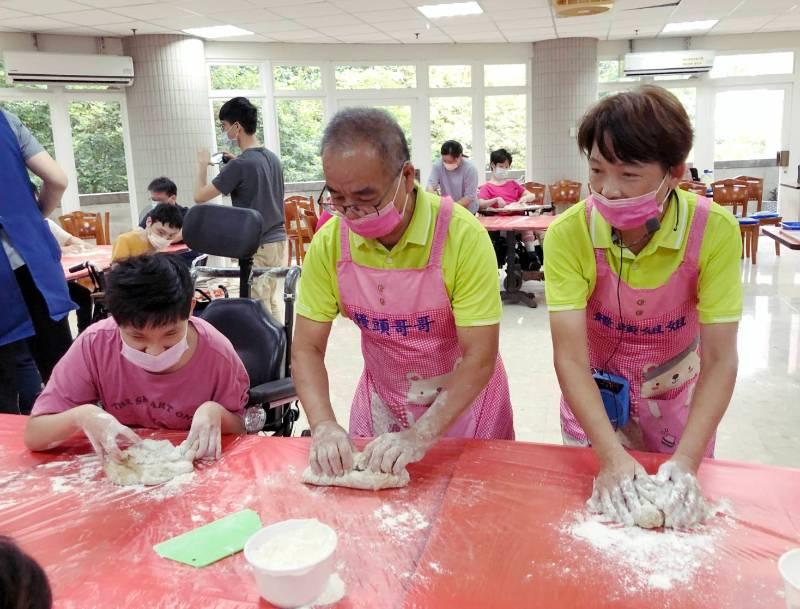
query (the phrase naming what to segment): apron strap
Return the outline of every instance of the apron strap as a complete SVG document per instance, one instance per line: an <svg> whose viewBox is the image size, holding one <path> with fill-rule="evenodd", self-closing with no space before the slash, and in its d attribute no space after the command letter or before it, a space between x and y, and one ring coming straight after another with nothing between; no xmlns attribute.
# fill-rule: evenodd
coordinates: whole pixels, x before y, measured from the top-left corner
<svg viewBox="0 0 800 609"><path fill-rule="evenodd" d="M705 229L710 208L710 201L706 197L698 196L684 257L687 262L697 265L702 244Z"/></svg>
<svg viewBox="0 0 800 609"><path fill-rule="evenodd" d="M592 232L592 213L594 206L591 197L588 197L585 201L585 210L588 230L590 235L590 240L592 240L592 244L595 257L596 265L607 265L605 253L605 248L600 248L594 247L594 242Z"/></svg>
<svg viewBox="0 0 800 609"><path fill-rule="evenodd" d="M351 262L351 254L349 238L349 229L341 218L339 219L341 248L340 257L340 261L345 262Z"/></svg>
<svg viewBox="0 0 800 609"><path fill-rule="evenodd" d="M433 241L429 259L429 264L432 266L440 267L449 226L453 211L454 204L452 198L448 196L441 198L439 212L437 217Z"/></svg>

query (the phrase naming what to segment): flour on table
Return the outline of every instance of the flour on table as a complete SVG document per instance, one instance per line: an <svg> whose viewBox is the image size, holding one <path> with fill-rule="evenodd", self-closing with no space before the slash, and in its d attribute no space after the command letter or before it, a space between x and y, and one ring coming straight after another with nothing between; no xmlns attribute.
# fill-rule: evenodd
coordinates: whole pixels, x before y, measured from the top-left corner
<svg viewBox="0 0 800 609"><path fill-rule="evenodd" d="M112 461L106 462L104 468L109 479L117 485L155 485L167 482L178 476L193 472L193 463L182 454L180 448L175 446L169 440L159 440L145 439L122 452L122 459L119 463Z"/></svg>
<svg viewBox="0 0 800 609"><path fill-rule="evenodd" d="M261 545L252 551L251 556L253 564L266 570L287 570L304 568L322 561L329 557L335 549L337 544L337 536L333 530L316 519L293 520L297 527L281 531L271 536Z"/></svg>
<svg viewBox="0 0 800 609"><path fill-rule="evenodd" d="M631 592L649 590L670 590L675 586L690 587L696 576L713 576L717 559L716 550L719 541L728 533L730 523L721 519L716 519L707 525L686 531L668 529L648 530L638 527L629 527L603 521L601 517L574 513L561 527L562 536L569 540L567 548L570 553L584 547L601 560L593 559L591 564L605 564L611 578L618 578L623 589ZM591 561L581 556L581 565ZM576 574L580 577L580 566Z"/></svg>
<svg viewBox="0 0 800 609"><path fill-rule="evenodd" d="M405 509L398 509L387 503L373 512L373 516L378 520L378 527L380 531L400 541L406 540L410 538L415 534L430 527L430 524L423 514L413 508Z"/></svg>
<svg viewBox="0 0 800 609"><path fill-rule="evenodd" d="M372 471L366 468L366 464L362 453L356 452L354 456L354 468L341 476L328 476L316 473L309 467L303 472L302 479L303 483L319 486L335 486L365 490L378 490L408 486L410 479L408 472L404 468L400 475Z"/></svg>

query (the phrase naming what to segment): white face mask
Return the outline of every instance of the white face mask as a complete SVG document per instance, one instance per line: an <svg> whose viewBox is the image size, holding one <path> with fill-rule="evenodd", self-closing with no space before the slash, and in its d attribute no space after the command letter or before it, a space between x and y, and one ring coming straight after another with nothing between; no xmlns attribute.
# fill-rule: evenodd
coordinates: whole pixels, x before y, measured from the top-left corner
<svg viewBox="0 0 800 609"><path fill-rule="evenodd" d="M232 137L230 134L233 128L233 124L229 129L225 130L224 131L226 137L229 143L234 144L236 144L238 140L236 136Z"/></svg>
<svg viewBox="0 0 800 609"><path fill-rule="evenodd" d="M510 172L509 168L501 167L495 167L493 172L495 177L499 180L504 180L508 179L509 173Z"/></svg>
<svg viewBox="0 0 800 609"><path fill-rule="evenodd" d="M170 240L166 238L156 234L152 232L148 232L148 240L153 247L157 250L162 250L167 248L171 244Z"/></svg>
<svg viewBox="0 0 800 609"><path fill-rule="evenodd" d="M176 365L189 348L188 341L188 324L187 331L179 342L155 356L136 349L127 344L122 338L122 345L121 354L129 361L135 365L151 373L160 373Z"/></svg>

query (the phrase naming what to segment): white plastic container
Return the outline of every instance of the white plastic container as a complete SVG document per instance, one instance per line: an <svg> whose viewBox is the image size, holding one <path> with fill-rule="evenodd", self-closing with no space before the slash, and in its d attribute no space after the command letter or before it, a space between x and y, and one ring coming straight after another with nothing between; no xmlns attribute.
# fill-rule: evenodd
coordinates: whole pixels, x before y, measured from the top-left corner
<svg viewBox="0 0 800 609"><path fill-rule="evenodd" d="M258 591L265 600L283 609L293 609L313 602L322 594L335 568L335 552L338 540L336 533L332 528L315 519L284 520L261 529L248 540L244 548L245 558L253 569Z"/></svg>
<svg viewBox="0 0 800 609"><path fill-rule="evenodd" d="M778 562L778 568L784 582L785 588L785 598L788 609L800 609L800 547L789 551L782 555Z"/></svg>

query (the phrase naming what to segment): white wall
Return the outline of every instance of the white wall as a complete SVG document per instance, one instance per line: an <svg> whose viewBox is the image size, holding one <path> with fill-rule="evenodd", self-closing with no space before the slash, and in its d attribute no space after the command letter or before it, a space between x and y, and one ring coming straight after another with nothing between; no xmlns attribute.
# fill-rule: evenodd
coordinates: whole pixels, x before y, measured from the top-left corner
<svg viewBox="0 0 800 609"><path fill-rule="evenodd" d="M85 36L67 36L44 34L35 35L27 33L0 33L0 52L8 50L54 52L80 54L92 54L96 53L122 55L122 43L120 38L105 37L101 38Z"/></svg>
<svg viewBox="0 0 800 609"><path fill-rule="evenodd" d="M697 49L714 50L721 54L728 54L732 52L786 50L800 50L800 32L772 32L763 34L680 37L655 38L632 40L598 41L598 59L610 59L621 56L628 52L639 52L690 49Z"/></svg>

